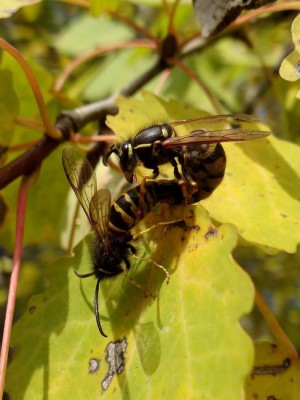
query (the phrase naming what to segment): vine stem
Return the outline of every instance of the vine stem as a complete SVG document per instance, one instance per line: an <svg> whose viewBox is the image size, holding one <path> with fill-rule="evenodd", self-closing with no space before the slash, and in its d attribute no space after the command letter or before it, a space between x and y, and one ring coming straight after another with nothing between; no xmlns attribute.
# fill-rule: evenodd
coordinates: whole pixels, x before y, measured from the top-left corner
<svg viewBox="0 0 300 400"><path fill-rule="evenodd" d="M154 42L157 47L160 43L160 39L155 36L148 30L139 25L129 18L123 15L122 15L115 11L108 11L108 14L125 23L130 27L143 36Z"/></svg>
<svg viewBox="0 0 300 400"><path fill-rule="evenodd" d="M48 117L48 115L45 104L39 85L32 72L27 62L17 50L16 48L15 48L2 38L0 36L0 47L9 53L18 63L24 72L27 78L30 85L38 107L43 123L46 134L56 140L61 139L61 134L59 130L53 125Z"/></svg>
<svg viewBox="0 0 300 400"><path fill-rule="evenodd" d="M0 360L0 399L2 399L4 388L7 363L12 326L16 299L16 294L21 263L23 242L25 219L25 215L28 191L31 185L33 180L32 176L23 176L19 189L17 205L16 232L16 237L14 246L13 267L10 282L7 304L4 327Z"/></svg>
<svg viewBox="0 0 300 400"><path fill-rule="evenodd" d="M295 360L299 358L297 351L293 344L288 337L281 327L276 319L265 301L259 292L255 289L255 303L266 322L273 334L279 346L286 351L290 358Z"/></svg>
<svg viewBox="0 0 300 400"><path fill-rule="evenodd" d="M79 56L69 63L57 79L53 88L54 92L59 92L62 88L68 78L74 71L76 69L80 66L87 61L91 59L105 54L113 51L131 48L148 48L153 49L156 47L153 43L149 41L136 39L128 42L117 43L112 45L102 47L88 52L83 55Z"/></svg>
<svg viewBox="0 0 300 400"><path fill-rule="evenodd" d="M250 11L247 13L240 16L233 22L231 24L228 28L234 28L243 24L258 16L266 13L275 12L294 10L300 10L300 2L298 1L288 1L290 2L278 3L274 4L263 7Z"/></svg>
<svg viewBox="0 0 300 400"><path fill-rule="evenodd" d="M172 63L182 69L190 78L194 80L203 91L206 95L215 110L218 114L223 114L223 109L215 97L210 91L199 77L185 64L182 61L178 60L172 60Z"/></svg>

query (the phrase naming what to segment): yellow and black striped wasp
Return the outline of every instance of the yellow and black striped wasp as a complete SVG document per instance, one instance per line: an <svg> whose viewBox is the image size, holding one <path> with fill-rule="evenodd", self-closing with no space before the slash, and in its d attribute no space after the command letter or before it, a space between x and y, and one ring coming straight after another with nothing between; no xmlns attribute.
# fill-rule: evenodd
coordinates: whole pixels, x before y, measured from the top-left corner
<svg viewBox="0 0 300 400"><path fill-rule="evenodd" d="M112 145L110 149L103 159L104 164L107 165L108 158L114 153L118 156L121 168L127 180L132 183L135 168L139 165L152 169L152 180L159 175L159 166L169 163L173 166L175 178L179 180L183 178L185 182L198 188L198 196L194 197L198 201L210 195L223 179L226 165L226 157L221 142L237 142L263 138L271 133L270 131L258 130L253 129L253 124L258 124L259 120L256 116L242 114L233 114L229 115L217 115L181 120L168 123L153 125L137 133L132 139ZM178 128L188 124L190 130L188 135L178 135ZM212 129L211 125L219 125L218 129ZM225 124L229 127L225 128L219 126ZM178 163L181 168L181 174L178 169Z"/></svg>
<svg viewBox="0 0 300 400"><path fill-rule="evenodd" d="M125 271L121 264L125 263L125 270L129 271L130 265L129 256L136 253L136 249L130 242L133 236L130 231L157 203L162 202L169 204L182 204L184 200L182 189L176 180L162 180L147 182L144 188L142 208L140 206L141 185L136 186L118 197L115 202L111 205L111 193L105 189L97 190L96 176L88 160L80 160L72 148L63 149L62 160L65 174L86 215L95 234L94 252L92 256L93 262L93 270L85 274L75 274L82 278L95 276L97 280L94 296L94 310L98 329L101 335L106 337L101 325L99 313L98 298L100 282L105 278L115 277Z"/></svg>

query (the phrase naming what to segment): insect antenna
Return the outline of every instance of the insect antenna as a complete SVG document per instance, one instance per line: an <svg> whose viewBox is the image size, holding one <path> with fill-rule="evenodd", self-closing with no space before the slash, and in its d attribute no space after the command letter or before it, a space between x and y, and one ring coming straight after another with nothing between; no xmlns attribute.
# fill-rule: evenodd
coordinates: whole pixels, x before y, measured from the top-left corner
<svg viewBox="0 0 300 400"><path fill-rule="evenodd" d="M100 277L97 281L95 289L94 300L94 309L95 313L96 321L97 326L100 333L103 337L107 337L107 336L104 332L101 325L99 312L98 297L99 291L99 287L101 280L101 278Z"/></svg>
<svg viewBox="0 0 300 400"><path fill-rule="evenodd" d="M74 272L77 277L81 278L85 278L90 277L94 275L94 272L93 271L89 273L83 274L78 273L74 268Z"/></svg>

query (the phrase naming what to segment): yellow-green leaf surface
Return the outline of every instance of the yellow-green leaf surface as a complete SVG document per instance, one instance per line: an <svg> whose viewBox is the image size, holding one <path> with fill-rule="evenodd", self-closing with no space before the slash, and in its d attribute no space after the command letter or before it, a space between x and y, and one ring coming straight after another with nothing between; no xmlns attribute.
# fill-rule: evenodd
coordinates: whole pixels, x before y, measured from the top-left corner
<svg viewBox="0 0 300 400"><path fill-rule="evenodd" d="M22 7L34 4L40 2L40 0L2 0L0 6L0 18L8 18Z"/></svg>
<svg viewBox="0 0 300 400"><path fill-rule="evenodd" d="M300 392L300 366L299 359L292 359L286 352L275 344L267 342L259 342L255 344L255 362L253 371L246 381L246 400L259 399L271 399L298 400Z"/></svg>
<svg viewBox="0 0 300 400"><path fill-rule="evenodd" d="M212 217L221 222L232 223L236 225L241 236L249 242L272 249L283 250L290 253L295 252L300 239L300 147L289 142L273 138L236 145L224 145L228 157L227 170L224 180L220 186L209 199L203 201L203 205L209 212Z"/></svg>
<svg viewBox="0 0 300 400"><path fill-rule="evenodd" d="M270 137L266 139L245 142L241 144L226 144L227 166L225 177L222 183L209 198L202 202L203 206L207 209L215 220L224 223L231 223L235 225L243 239L254 244L273 250L283 250L289 252L295 252L300 240L300 178L300 147L289 142ZM143 100L119 98L120 113L114 117L108 117L107 123L116 132L119 141L125 140L133 136L146 127L157 123L201 116L205 114L202 110L184 107L181 103L174 101L167 102L145 92ZM189 124L180 126L176 130L179 135L189 134ZM253 129L266 129L265 125L257 124ZM142 176L148 175L152 172L142 168ZM160 169L166 174L166 169Z"/></svg>
<svg viewBox="0 0 300 400"><path fill-rule="evenodd" d="M153 214L149 215L141 229L160 221L184 219L187 226L174 224L167 227L156 227L133 242L140 257L151 258L166 267L170 273L170 284L166 284L164 272L153 264L132 260L130 276L150 291L157 298L145 297L144 291L135 287L122 275L102 282L99 301L102 325L109 338L101 337L97 331L93 311L94 279L77 279L71 267L77 267L82 274L90 269L86 240L77 247L74 258L62 258L47 268L49 286L46 292L31 299L27 312L14 328L13 340L14 356L9 368L6 389L13 399L34 399L46 394L48 399L94 399L98 398L131 399L209 399L214 400L243 399L243 381L252 368L253 355L251 342L238 323L239 318L251 309L253 298L252 282L233 260L231 252L237 241L236 230L228 224L216 230L206 213L199 205L184 208L179 207L163 218Z"/></svg>
<svg viewBox="0 0 300 400"><path fill-rule="evenodd" d="M64 212L61 201L65 197L69 187L64 175L61 163L61 149L59 148L46 159L41 168L39 177L29 192L29 196L26 214L26 224L24 236L24 246L44 242L58 243L61 227L65 223L62 220ZM6 69L1 72L0 107L5 109L4 115L12 122L15 116L41 121L35 99L24 73L13 57L4 52L2 56L1 65ZM17 192L20 182L16 180L6 187L2 192L5 201L9 208L0 236L0 243L12 250L15 235L16 205ZM53 99L51 92L54 77L45 69L29 60L35 76L41 86L41 90L48 109L50 119L54 121L57 115L59 106ZM2 145L11 140L11 145L15 145L41 139L42 132L35 131L18 125L2 124L2 129L0 135ZM7 162L11 161L19 154L15 152L8 152ZM0 120L3 121L0 109Z"/></svg>
<svg viewBox="0 0 300 400"><path fill-rule="evenodd" d="M286 57L283 61L280 68L279 72L281 77L289 81L295 81L299 80L300 76L300 41L299 43L300 35L300 14L295 19L292 25L291 32L292 30L292 38L295 48L295 50ZM299 99L300 95L300 91L298 91L297 96Z"/></svg>
<svg viewBox="0 0 300 400"><path fill-rule="evenodd" d="M0 90L0 122L1 126L0 141L0 147L4 146L9 145L13 137L14 122L14 118L18 115L19 111L19 102L18 97L13 87L13 77L11 71L4 69L6 70L0 70L0 79L1 83Z"/></svg>
<svg viewBox="0 0 300 400"><path fill-rule="evenodd" d="M91 11L92 15L97 16L102 12L107 11L116 10L120 2L120 0L100 0L102 1L94 0L89 0L91 5Z"/></svg>

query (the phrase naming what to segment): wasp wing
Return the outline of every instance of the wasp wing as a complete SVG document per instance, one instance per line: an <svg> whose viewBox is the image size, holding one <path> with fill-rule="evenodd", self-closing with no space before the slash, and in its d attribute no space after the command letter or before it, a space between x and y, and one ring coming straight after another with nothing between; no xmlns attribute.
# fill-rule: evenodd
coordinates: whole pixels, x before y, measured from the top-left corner
<svg viewBox="0 0 300 400"><path fill-rule="evenodd" d="M215 131L198 130L192 131L189 135L185 136L175 137L165 140L162 144L165 148L170 148L201 144L210 144L224 142L235 142L259 139L267 136L272 132L268 131L250 130L245 130L238 128L240 129L213 130Z"/></svg>
<svg viewBox="0 0 300 400"><path fill-rule="evenodd" d="M89 208L91 200L97 191L97 187L96 178L92 167L87 159L80 159L81 155L76 152L74 152L72 148L67 148L63 150L62 159L64 170L68 180L81 205L91 224Z"/></svg>
<svg viewBox="0 0 300 400"><path fill-rule="evenodd" d="M253 115L243 114L222 114L218 115L209 115L201 117L197 117L193 118L174 121L169 123L173 127L188 124L198 123L202 125L208 124L210 125L220 123L228 123L232 125L243 123L256 123L260 122L259 118Z"/></svg>
<svg viewBox="0 0 300 400"><path fill-rule="evenodd" d="M110 192L106 189L102 189L96 192L91 200L90 205L90 218L92 222L92 225L97 234L101 239L106 251L110 250L109 249L109 217L111 205L111 196Z"/></svg>

